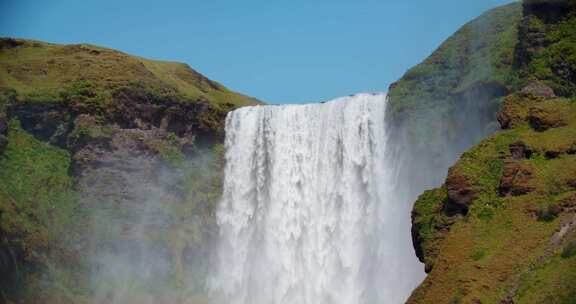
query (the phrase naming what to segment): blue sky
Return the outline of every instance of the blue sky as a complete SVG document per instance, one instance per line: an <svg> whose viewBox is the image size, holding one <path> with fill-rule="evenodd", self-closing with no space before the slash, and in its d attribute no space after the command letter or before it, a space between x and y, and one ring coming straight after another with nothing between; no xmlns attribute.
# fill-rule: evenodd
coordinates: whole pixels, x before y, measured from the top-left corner
<svg viewBox="0 0 576 304"><path fill-rule="evenodd" d="M113 48L144 57L185 62L203 74L235 90L271 103L294 103L325 100L359 92L386 91L389 84L399 78L410 67L424 59L444 40L464 24L488 9L514 1L510 0L257 0L192 0L184 1L82 0L0 0L0 35L34 39L57 43L89 43Z"/></svg>

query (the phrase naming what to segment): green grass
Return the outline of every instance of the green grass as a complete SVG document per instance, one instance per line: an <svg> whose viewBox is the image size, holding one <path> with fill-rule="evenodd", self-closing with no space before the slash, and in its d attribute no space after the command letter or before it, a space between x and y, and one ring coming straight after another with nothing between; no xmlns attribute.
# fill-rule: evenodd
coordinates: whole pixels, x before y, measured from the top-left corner
<svg viewBox="0 0 576 304"><path fill-rule="evenodd" d="M576 265L576 260L573 252L571 257L566 258L563 251L560 255L555 255L545 263L536 267L528 273L524 275L521 286L515 299L519 303L540 303L563 304L575 304L576 302ZM567 245L574 244L573 241Z"/></svg>
<svg viewBox="0 0 576 304"><path fill-rule="evenodd" d="M0 49L0 88L11 88L16 91L20 99L29 101L52 102L63 99L81 104L87 107L107 107L114 91L121 88L135 86L144 88L154 95L174 95L191 102L206 101L218 107L240 106L259 103L254 99L231 91L220 84L210 80L182 63L150 60L130 55L114 50L86 44L72 45L60 45L28 40L16 40L20 45L16 48L4 47ZM0 44L7 45L6 38Z"/></svg>
<svg viewBox="0 0 576 304"><path fill-rule="evenodd" d="M389 92L393 112L399 112L432 107L439 111L443 108L448 110L454 94L464 90L474 83L496 81L505 84L510 84L516 81L512 66L514 47L517 40L517 25L521 18L521 5L516 3L489 11L473 21L468 23L446 41L429 57L425 61L411 69L401 78Z"/></svg>
<svg viewBox="0 0 576 304"><path fill-rule="evenodd" d="M64 249L63 243L78 236L80 229L69 229L83 222L76 195L72 188L73 180L68 174L70 163L70 154L64 150L39 141L20 128L18 121L12 120L8 134L9 143L5 152L0 158L0 228L2 232L0 249L21 253L22 257L15 266L5 265L9 268L1 270L10 282L0 282L0 289L10 289L21 280L27 280L29 271L37 271L40 266L48 276L54 275L47 266L49 260L66 261L69 257L69 251ZM9 293L29 291L23 282L17 290L8 290Z"/></svg>
<svg viewBox="0 0 576 304"><path fill-rule="evenodd" d="M568 97L576 95L576 85L573 79L576 72L576 18L570 17L556 24L545 26L539 18L532 18L527 26L531 31L543 36L547 46L542 49L537 48L529 49L528 52L532 59L521 71L521 77L527 80L536 79L541 81L553 88L557 95Z"/></svg>
<svg viewBox="0 0 576 304"><path fill-rule="evenodd" d="M478 298L483 303L497 303L506 296L512 286L518 286L515 296L516 303L573 303L576 280L575 248L574 241L570 241L561 246L550 249L550 239L566 221L573 217L573 213L563 211L562 204L573 195L576 188L576 156L570 152L571 145L576 139L576 114L576 104L560 100L537 102L527 97L515 96L508 100L524 110L513 129L501 131L483 141L463 154L460 159L451 169L451 174L463 175L477 194L466 215L453 218L448 217L442 208L447 199L444 187L427 191L415 202L413 223L421 240L425 264L434 266L428 278L414 293L409 303L442 303L457 298L464 304ZM507 161L533 168L530 184L535 186L528 194L503 196L498 192L502 170ZM553 111L559 111L566 124L544 131L537 131L530 127L526 115L535 104L548 107ZM509 145L521 140L533 152L530 158L512 161ZM547 151L558 151L554 158L547 157ZM465 286L457 290L453 282L459 282Z"/></svg>

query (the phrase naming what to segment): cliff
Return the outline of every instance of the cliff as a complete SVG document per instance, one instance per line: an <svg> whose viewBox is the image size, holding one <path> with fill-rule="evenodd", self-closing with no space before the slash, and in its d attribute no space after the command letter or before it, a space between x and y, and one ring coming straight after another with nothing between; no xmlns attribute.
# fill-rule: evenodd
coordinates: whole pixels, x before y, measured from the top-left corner
<svg viewBox="0 0 576 304"><path fill-rule="evenodd" d="M198 291L170 292L185 283L191 289L205 267L188 261L208 253L208 240L213 232L213 207L221 192L224 116L232 109L259 101L231 91L181 63L150 60L91 45L59 45L27 40L4 38L0 41L0 274L0 302L31 303L79 303L90 300L97 302L112 301L120 302L145 301L175 302L177 297L192 297ZM148 299L144 296L159 282L171 285ZM129 295L113 294L119 290L126 290L113 285L131 281L133 286ZM158 277L147 277L152 264L163 268L154 270ZM125 278L121 281L114 281L120 274L111 275L118 270ZM117 269L119 265L127 265L124 270ZM184 264L194 266L190 270Z"/></svg>
<svg viewBox="0 0 576 304"><path fill-rule="evenodd" d="M574 1L542 1L525 1L522 5L522 17L510 39L515 42L506 52L513 55L502 70L508 76L506 96L501 100L497 116L495 111L492 115L499 120L500 130L465 152L450 169L443 186L424 192L416 201L412 214L412 232L416 252L430 274L415 291L407 303L572 303L576 297L576 150L576 112L575 97L576 5Z"/></svg>
<svg viewBox="0 0 576 304"><path fill-rule="evenodd" d="M392 130L392 141L402 156L404 169L401 178L411 185L410 195L415 196L417 191L437 185L445 178L442 173L454 162L463 151L497 130L496 113L502 98L507 95L518 80L517 75L513 72L514 48L517 42L517 26L521 19L522 9L520 4L514 3L487 12L465 25L447 40L429 57L420 64L407 71L401 79L389 87L389 122Z"/></svg>

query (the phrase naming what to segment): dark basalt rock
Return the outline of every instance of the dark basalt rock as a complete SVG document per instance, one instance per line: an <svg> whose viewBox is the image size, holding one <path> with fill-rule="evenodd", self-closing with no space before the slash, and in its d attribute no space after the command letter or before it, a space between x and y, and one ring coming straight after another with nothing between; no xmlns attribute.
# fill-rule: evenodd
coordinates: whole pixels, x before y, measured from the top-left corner
<svg viewBox="0 0 576 304"><path fill-rule="evenodd" d="M38 139L66 149L66 144L67 136L73 128L73 115L68 108L63 105L51 103L24 102L14 104L8 109L9 117L18 119L23 129L29 132Z"/></svg>
<svg viewBox="0 0 576 304"><path fill-rule="evenodd" d="M210 146L223 140L224 136L224 122L227 111L217 109L206 101L200 100L191 102L169 97L158 100L144 91L135 89L137 90L126 90L117 92L114 97L115 101L115 107L111 119L115 122L122 128L136 128L144 130L154 128L160 128L184 138L193 138L198 146ZM232 108L233 104L228 106Z"/></svg>

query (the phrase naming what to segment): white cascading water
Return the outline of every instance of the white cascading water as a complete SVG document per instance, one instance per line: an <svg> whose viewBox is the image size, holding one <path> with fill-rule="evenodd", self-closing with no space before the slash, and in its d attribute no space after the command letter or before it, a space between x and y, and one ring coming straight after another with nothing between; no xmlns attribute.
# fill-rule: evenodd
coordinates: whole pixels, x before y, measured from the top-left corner
<svg viewBox="0 0 576 304"><path fill-rule="evenodd" d="M223 199L217 213L220 236L214 269L208 283L213 302L220 304L363 304L402 303L423 277L422 267L415 258L410 239L409 201L404 201L396 186L397 169L388 148L385 118L386 94L359 94L320 104L245 107L231 112L226 119L226 163Z"/></svg>

